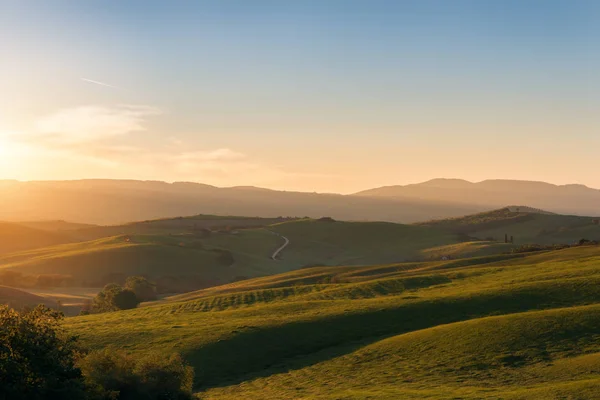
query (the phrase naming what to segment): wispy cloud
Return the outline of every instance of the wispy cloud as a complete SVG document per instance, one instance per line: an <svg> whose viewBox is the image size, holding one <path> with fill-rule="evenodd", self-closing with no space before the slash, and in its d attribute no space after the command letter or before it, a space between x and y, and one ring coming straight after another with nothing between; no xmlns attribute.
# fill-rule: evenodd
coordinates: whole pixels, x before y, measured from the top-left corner
<svg viewBox="0 0 600 400"><path fill-rule="evenodd" d="M182 140L176 136L169 136L163 139L162 145L153 141L146 141L143 136L150 126L151 117L162 113L158 108L144 105L117 105L109 106L91 105L63 109L42 117L35 122L28 131L15 132L0 129L0 153L19 155L19 162L28 166L24 179L90 177L122 178L195 181L223 186L242 185L250 184L268 186L274 182L286 182L296 180L334 179L329 177L294 173L256 159L249 155L227 147L208 148Z"/></svg>
<svg viewBox="0 0 600 400"><path fill-rule="evenodd" d="M94 84L107 87L117 89L121 89L118 87L113 85L98 81L86 78L80 78L80 80L85 82Z"/></svg>
<svg viewBox="0 0 600 400"><path fill-rule="evenodd" d="M61 110L48 116L44 117L37 122L35 134L36 139L44 139L48 142L63 143L82 143L100 140L133 132L146 130L144 123L149 116L161 114L160 110L154 107L135 105L120 105L111 107L101 106L83 106Z"/></svg>

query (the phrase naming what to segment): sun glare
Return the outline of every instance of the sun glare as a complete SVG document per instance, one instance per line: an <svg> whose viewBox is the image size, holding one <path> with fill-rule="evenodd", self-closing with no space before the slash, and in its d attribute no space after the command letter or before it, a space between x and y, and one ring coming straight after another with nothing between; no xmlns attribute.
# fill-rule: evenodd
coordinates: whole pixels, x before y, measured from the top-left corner
<svg viewBox="0 0 600 400"><path fill-rule="evenodd" d="M15 145L6 137L1 133L0 134L0 156L4 158L4 157L8 157L13 153L15 149Z"/></svg>
<svg viewBox="0 0 600 400"><path fill-rule="evenodd" d="M0 132L0 179L9 175L15 172L14 170L17 166L19 160L24 154L23 148L21 144L16 143L11 139L9 135L2 132Z"/></svg>

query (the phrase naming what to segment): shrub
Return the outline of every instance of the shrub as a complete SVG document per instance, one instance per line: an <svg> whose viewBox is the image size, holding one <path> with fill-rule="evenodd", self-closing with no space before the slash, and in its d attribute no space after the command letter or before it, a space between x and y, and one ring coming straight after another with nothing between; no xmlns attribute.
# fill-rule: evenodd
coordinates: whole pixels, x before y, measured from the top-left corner
<svg viewBox="0 0 600 400"><path fill-rule="evenodd" d="M192 367L187 366L180 356L176 354L167 357L153 355L138 359L115 348L108 348L101 351L89 353L79 364L85 376L86 383L99 399L138 400L184 400L191 399L194 374Z"/></svg>

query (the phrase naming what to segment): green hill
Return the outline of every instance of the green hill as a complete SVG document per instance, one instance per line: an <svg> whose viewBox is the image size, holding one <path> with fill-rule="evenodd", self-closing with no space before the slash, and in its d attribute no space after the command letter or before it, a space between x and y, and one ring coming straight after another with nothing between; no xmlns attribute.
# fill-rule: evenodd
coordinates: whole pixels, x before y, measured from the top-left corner
<svg viewBox="0 0 600 400"><path fill-rule="evenodd" d="M360 265L376 265L489 256L508 253L517 245L472 239L491 235L492 230L513 232L518 241L525 239L533 244L540 238L528 236L530 231L537 232L541 227L566 226L561 232L567 242L577 241L582 230L600 230L590 218L515 212L504 209L488 213L415 225L408 225L380 222L343 222L325 218L296 220L235 217L200 216L139 222L120 226L75 228L58 232L46 231L15 225L20 231L20 236L12 235L4 245L23 246L23 250L0 253L0 269L29 275L54 274L70 276L74 286L100 287L113 281L122 281L129 275L144 275L158 282L162 292L182 292L219 285L242 279L271 275L313 266ZM65 227L65 223L51 223L51 227ZM280 248L276 261L271 257Z"/></svg>
<svg viewBox="0 0 600 400"><path fill-rule="evenodd" d="M12 270L27 274L55 274L70 275L80 284L95 286L101 286L115 278L136 275L146 275L152 278L167 276L195 276L204 281L203 286L212 285L221 282L222 269L228 268L230 263L219 260L220 254L189 241L180 241L178 237L144 236L116 236L87 242L74 243L42 248L0 256L0 265L3 270Z"/></svg>
<svg viewBox="0 0 600 400"><path fill-rule="evenodd" d="M483 398L546 399L551 398L588 398L600 388L600 363L597 328L600 324L600 246L583 246L558 251L481 257L469 259L376 265L307 268L279 275L248 280L167 299L157 304L128 311L71 318L67 322L67 328L81 336L83 343L97 349L112 344L134 352L181 352L196 369L199 397L208 399L317 398L341 399L388 398L476 399Z"/></svg>
<svg viewBox="0 0 600 400"><path fill-rule="evenodd" d="M600 240L600 218L551 214L532 210L526 207L510 207L489 212L471 215L463 217L425 222L416 224L418 226L435 228L467 237L475 237L481 239L491 239L503 241L505 235L513 236L516 244L570 244L584 238L590 240Z"/></svg>
<svg viewBox="0 0 600 400"><path fill-rule="evenodd" d="M205 399L233 398L241 392L246 399L281 398L325 398L329 399L352 398L405 399L440 398L511 398L516 399L549 398L570 398L593 399L600 385L600 345L594 340L600 320L600 306L594 305L522 313L458 322L391 337L309 366L253 380L242 387L236 386L210 391Z"/></svg>
<svg viewBox="0 0 600 400"><path fill-rule="evenodd" d="M274 224L294 219L281 217L275 218L268 218L233 216L195 215L196 216L157 219L144 221L133 222L121 225L103 226L94 226L78 229L76 235L84 240L89 240L112 236L141 234L148 235L157 235L180 234L184 233L193 234L201 234L207 230L220 231L227 231L268 226Z"/></svg>
<svg viewBox="0 0 600 400"><path fill-rule="evenodd" d="M420 250L458 242L456 235L434 228L379 222L346 222L325 220L306 220L290 222L274 225L270 229L280 235L287 237L290 241L290 245L282 252L282 261L288 264L297 266L316 265L354 265L396 262L420 258Z"/></svg>
<svg viewBox="0 0 600 400"><path fill-rule="evenodd" d="M582 237L593 239L600 228L592 218L542 214L529 209L525 213L507 208L482 214L412 225L377 222L345 222L324 218L318 220L302 219L199 216L138 222L119 226L97 226L81 228L61 221L36 225L58 231L45 230L13 224L4 224L5 241L0 243L0 270L20 272L35 281L37 275L62 275L74 286L99 287L111 282L122 282L129 275L144 275L157 282L162 293L183 292L221 285L242 279L271 275L313 266L330 266L377 265L491 256L508 253L522 243L572 243ZM501 231L515 236L516 244L509 244L492 240L476 240L493 236L502 236ZM271 259L278 248L277 259Z"/></svg>
<svg viewBox="0 0 600 400"><path fill-rule="evenodd" d="M467 254L476 255L490 254L505 250L494 244L472 243L457 244L456 235L432 228L388 223L328 222L317 220L286 221L251 218L198 216L189 218L150 221L112 227L93 227L68 232L79 239L118 233L118 235L0 255L0 269L17 271L26 274L58 274L71 276L77 285L101 286L114 280L123 280L126 276L142 274L156 280L179 280L188 282L179 291L218 285L245 278L276 274L312 265L361 265L397 262L406 260L440 259L446 251L454 256ZM284 244L284 237L288 238L289 244L279 255L277 260L272 259L274 252ZM262 226L272 222L280 222L267 226ZM444 249L453 245L457 247Z"/></svg>

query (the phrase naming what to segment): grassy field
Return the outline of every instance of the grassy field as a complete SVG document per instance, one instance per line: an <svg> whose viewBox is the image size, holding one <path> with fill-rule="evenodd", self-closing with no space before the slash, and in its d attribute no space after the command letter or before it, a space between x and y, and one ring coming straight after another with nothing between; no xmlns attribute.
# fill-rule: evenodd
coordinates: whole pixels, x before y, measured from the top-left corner
<svg viewBox="0 0 600 400"><path fill-rule="evenodd" d="M315 220L304 220L278 224L270 227L271 230L290 239L291 245L282 252L282 261L295 266L334 265L353 265L398 262L410 259L418 258L420 250L458 242L456 235L433 228L425 228L416 226L379 222L331 222Z"/></svg>
<svg viewBox="0 0 600 400"><path fill-rule="evenodd" d="M397 262L415 258L433 258L442 256L443 245L456 243L455 235L429 228L387 223L322 222L312 220L291 221L258 228L217 230L209 231L193 228L196 219L154 221L123 227L110 227L111 231L105 231L103 227L72 231L73 235L81 238L91 231L109 233L122 228L128 233L85 241L81 241L8 253L0 255L0 270L13 270L28 274L61 274L73 276L77 284L94 285L113 276L143 275L153 278L168 276L197 278L204 287L227 283L237 279L269 275L289 271L309 265L353 265ZM451 250L453 255L487 253L483 248L496 252L492 245L466 244ZM271 259L273 252L283 244L282 234L292 241L277 261ZM250 218L237 223L257 224L266 220ZM214 218L219 223L234 223L231 218ZM426 256L420 251L435 246Z"/></svg>
<svg viewBox="0 0 600 400"><path fill-rule="evenodd" d="M196 369L198 397L208 399L278 399L313 398L338 399L395 398L468 399L593 399L600 387L600 246L585 246L556 251L527 254L486 256L468 259L375 265L306 268L279 275L248 280L174 297L135 310L67 319L67 328L80 336L85 345L96 349L112 344L133 352L181 352Z"/></svg>
<svg viewBox="0 0 600 400"><path fill-rule="evenodd" d="M199 216L138 222L119 226L83 226L62 221L2 225L6 241L0 243L0 271L15 271L26 275L33 282L38 275L57 274L71 277L69 286L101 287L109 282L123 282L127 276L144 275L157 282L162 293L182 293L251 278L268 276L314 266L341 266L384 265L405 262L452 260L469 257L494 257L510 252L521 243L571 243L583 237L593 239L600 230L592 218L542 214L529 210L518 212L509 208L460 218L410 225L376 222L348 222L305 219ZM501 241L479 239L504 237L504 232L516 236L515 244L506 244ZM284 242L284 236L290 243L274 260L270 257Z"/></svg>
<svg viewBox="0 0 600 400"><path fill-rule="evenodd" d="M289 218L266 218L231 216L197 215L188 217L158 219L111 226L95 226L78 229L73 233L83 240L99 239L105 237L125 235L160 235L179 234L186 233L190 234L202 232L207 229L215 231L226 230L228 231L233 230L263 227L290 220Z"/></svg>
<svg viewBox="0 0 600 400"><path fill-rule="evenodd" d="M0 258L0 268L17 271L28 274L61 274L70 275L78 281L91 283L110 275L119 274L127 276L136 275L146 275L150 277L165 275L202 275L208 280L217 278L218 255L211 251L189 245L180 244L178 238L155 236L144 236L134 237L118 236L91 241L61 245L5 255Z"/></svg>

